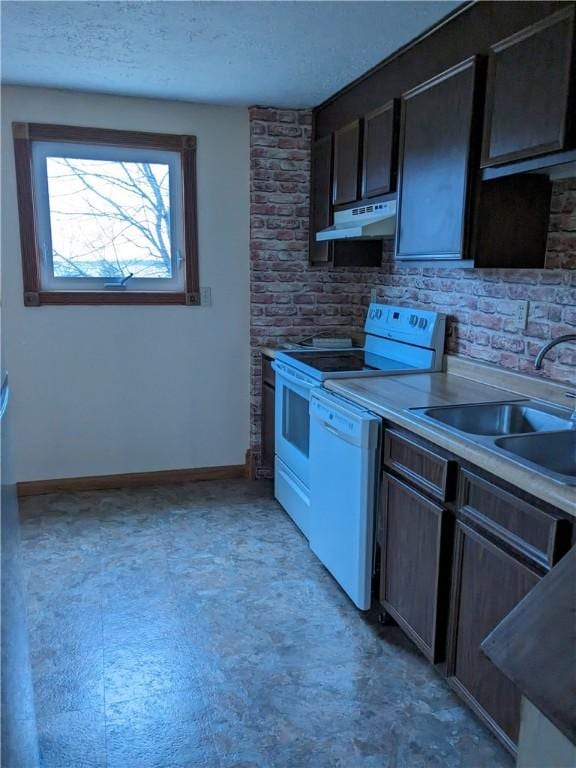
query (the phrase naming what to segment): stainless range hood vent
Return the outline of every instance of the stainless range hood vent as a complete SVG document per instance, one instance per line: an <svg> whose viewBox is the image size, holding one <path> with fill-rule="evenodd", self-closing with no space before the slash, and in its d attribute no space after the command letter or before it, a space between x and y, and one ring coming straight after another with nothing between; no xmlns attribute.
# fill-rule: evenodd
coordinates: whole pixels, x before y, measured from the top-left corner
<svg viewBox="0 0 576 768"><path fill-rule="evenodd" d="M374 205L360 207L352 209L352 216L360 216L358 215L373 213L375 208Z"/></svg>
<svg viewBox="0 0 576 768"><path fill-rule="evenodd" d="M362 239L390 237L394 235L396 223L396 200L387 200L334 212L334 225L316 233L316 242L346 239Z"/></svg>

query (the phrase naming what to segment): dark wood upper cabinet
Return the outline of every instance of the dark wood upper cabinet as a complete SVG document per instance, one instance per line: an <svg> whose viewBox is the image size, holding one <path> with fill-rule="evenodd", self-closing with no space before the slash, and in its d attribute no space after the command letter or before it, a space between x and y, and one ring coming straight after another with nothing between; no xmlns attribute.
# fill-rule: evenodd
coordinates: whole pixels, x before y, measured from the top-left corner
<svg viewBox="0 0 576 768"><path fill-rule="evenodd" d="M398 207L395 260L399 262L423 261L483 268L540 268L544 266L550 207L551 185L545 176L515 176L481 183L479 172L482 103L485 69L485 59L474 57L406 93L402 99L400 142Z"/></svg>
<svg viewBox="0 0 576 768"><path fill-rule="evenodd" d="M474 56L403 95L402 102L400 137L398 215L396 241L396 259L466 259L468 245L471 205L476 179L474 164L479 161L476 152L479 92L482 81L482 62Z"/></svg>
<svg viewBox="0 0 576 768"><path fill-rule="evenodd" d="M316 266L328 265L336 267L363 266L379 266L382 258L382 245L380 241L355 241L349 240L316 242L316 232L330 226L333 221L332 189L333 173L333 143L332 136L327 136L315 142L312 149L309 249L309 263Z"/></svg>
<svg viewBox="0 0 576 768"><path fill-rule="evenodd" d="M459 521L456 525L454 564L452 579L453 590L450 617L447 672L449 681L470 705L513 752L518 738L520 711L520 692L486 656L480 646L486 637L512 610L540 580L539 574L508 554L472 528Z"/></svg>
<svg viewBox="0 0 576 768"><path fill-rule="evenodd" d="M573 145L574 117L574 6L570 4L566 9L554 14L492 46L489 62L482 156L482 166L496 165L568 148Z"/></svg>
<svg viewBox="0 0 576 768"><path fill-rule="evenodd" d="M391 192L395 189L396 177L396 169L397 133L396 116L398 109L398 102L394 100L382 107L367 114L364 119L362 178L361 192L364 199Z"/></svg>
<svg viewBox="0 0 576 768"><path fill-rule="evenodd" d="M312 149L311 181L310 216L309 257L310 263L319 265L331 262L332 258L332 242L317 242L315 238L316 232L331 225L332 221L332 136L330 135L315 142Z"/></svg>
<svg viewBox="0 0 576 768"><path fill-rule="evenodd" d="M332 200L334 205L340 205L355 202L359 197L359 168L360 146L360 121L355 121L337 130L334 135L334 159L333 192Z"/></svg>
<svg viewBox="0 0 576 768"><path fill-rule="evenodd" d="M311 236L341 207L397 192L397 221L393 259L397 265L433 264L437 267L498 268L543 268L545 261L552 185L546 175L511 173L516 164L543 163L550 158L569 157L576 149L576 114L575 3L476 3L410 48L314 110L315 135L322 137L321 158L312 157L313 168L325 163L324 180L331 178L329 204L325 194L312 193ZM382 259L375 244L336 241L331 244L311 244L311 263L347 266L378 265ZM327 145L333 143L331 172ZM489 61L489 88L485 88Z"/></svg>

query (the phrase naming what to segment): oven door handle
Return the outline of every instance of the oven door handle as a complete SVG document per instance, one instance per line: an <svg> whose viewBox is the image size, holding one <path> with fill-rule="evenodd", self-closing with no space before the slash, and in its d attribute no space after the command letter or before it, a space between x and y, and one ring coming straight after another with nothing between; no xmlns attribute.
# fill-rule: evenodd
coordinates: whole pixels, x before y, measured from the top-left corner
<svg viewBox="0 0 576 768"><path fill-rule="evenodd" d="M305 389L308 391L319 386L320 383L304 380L291 374L285 366L279 366L274 360L272 367L276 374L286 382L300 388Z"/></svg>

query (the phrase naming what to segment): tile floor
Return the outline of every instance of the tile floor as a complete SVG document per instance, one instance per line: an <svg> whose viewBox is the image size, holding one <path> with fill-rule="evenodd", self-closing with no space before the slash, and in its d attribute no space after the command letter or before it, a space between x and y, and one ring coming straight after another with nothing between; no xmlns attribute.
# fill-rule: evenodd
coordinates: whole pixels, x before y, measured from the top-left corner
<svg viewBox="0 0 576 768"><path fill-rule="evenodd" d="M43 768L449 768L512 767L511 760L396 627L380 627L373 618L359 614L307 547L305 540L273 499L270 484L230 481L157 488L52 495L27 499L22 502L23 530L34 676Z"/></svg>

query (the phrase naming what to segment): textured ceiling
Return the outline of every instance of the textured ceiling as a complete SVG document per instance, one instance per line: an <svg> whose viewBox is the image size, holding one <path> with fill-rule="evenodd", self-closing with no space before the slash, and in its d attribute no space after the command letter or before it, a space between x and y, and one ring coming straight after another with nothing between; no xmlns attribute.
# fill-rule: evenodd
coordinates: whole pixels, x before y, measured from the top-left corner
<svg viewBox="0 0 576 768"><path fill-rule="evenodd" d="M280 0L269 2L116 2L36 1L6 0L0 4L2 19L2 81L7 83L224 104L267 104L281 106L314 106L452 11L461 2L377 2L287 2Z"/></svg>

